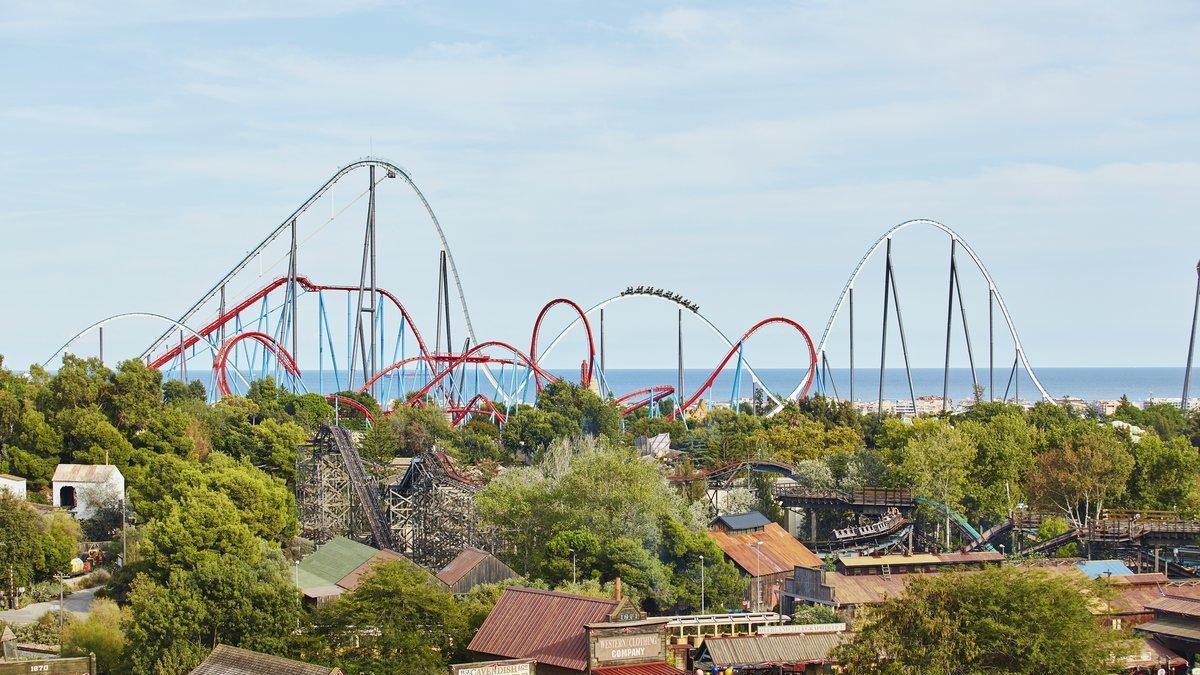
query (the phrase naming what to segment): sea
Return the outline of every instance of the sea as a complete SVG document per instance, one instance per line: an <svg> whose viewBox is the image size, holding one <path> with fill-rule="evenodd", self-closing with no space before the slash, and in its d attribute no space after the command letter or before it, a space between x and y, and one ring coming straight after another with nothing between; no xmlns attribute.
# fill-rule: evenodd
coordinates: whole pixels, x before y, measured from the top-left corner
<svg viewBox="0 0 1200 675"><path fill-rule="evenodd" d="M1090 401L1118 399L1124 395L1135 403L1158 397L1181 397L1184 368L1160 367L1069 367L1035 369L1035 374L1047 393L1056 398L1069 397ZM986 367L976 370L973 377L970 368L950 368L948 394L954 401L972 398L975 383L982 387L984 398L1038 400L1041 394L1022 368L1014 374L1011 365L989 372ZM809 393L821 393L843 399L870 401L879 397L879 369L855 368L853 392L848 368L834 368L814 382ZM605 390L616 396L660 385L677 386L678 376L676 369L609 369L601 377ZM734 391L735 375L733 367L725 369L715 379L703 397L717 403L752 398L754 387L749 371L742 369L738 391ZM754 369L765 388L779 395L790 394L803 379L805 370L785 368L758 368ZM310 392L329 393L346 388L346 373L305 369L297 388ZM912 392L918 397L925 395L941 396L943 391L943 368L912 368ZM908 375L903 367L884 370L883 397L886 401L908 399L910 394ZM495 390L482 372L470 371L454 385L465 398L480 392L495 399ZM410 370L402 383L397 376L380 382L380 397L386 400L419 387L417 375ZM684 391L689 397L708 380L711 370L684 369ZM493 368L493 374L509 392L518 391L525 373ZM557 376L578 382L580 373L577 369L551 370ZM211 373L191 371L187 379L198 379L211 388ZM228 377L236 393L246 387L233 373ZM532 378L525 384L526 400L533 400ZM1190 395L1200 394L1199 380ZM361 374L356 374L355 385L361 385ZM178 373L166 372L165 377L178 377ZM285 377L276 379L289 385Z"/></svg>

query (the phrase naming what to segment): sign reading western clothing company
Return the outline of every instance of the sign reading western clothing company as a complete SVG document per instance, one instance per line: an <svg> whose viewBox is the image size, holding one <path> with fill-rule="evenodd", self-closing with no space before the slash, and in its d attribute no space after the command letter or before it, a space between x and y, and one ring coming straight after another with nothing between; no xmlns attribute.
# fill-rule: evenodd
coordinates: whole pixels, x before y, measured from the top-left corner
<svg viewBox="0 0 1200 675"><path fill-rule="evenodd" d="M597 661L604 662L632 659L651 658L661 658L663 637L660 632L639 634L603 636L596 639L595 648L595 657Z"/></svg>
<svg viewBox="0 0 1200 675"><path fill-rule="evenodd" d="M534 662L530 660L504 660L500 661L482 662L450 665L451 675L534 675L535 669Z"/></svg>

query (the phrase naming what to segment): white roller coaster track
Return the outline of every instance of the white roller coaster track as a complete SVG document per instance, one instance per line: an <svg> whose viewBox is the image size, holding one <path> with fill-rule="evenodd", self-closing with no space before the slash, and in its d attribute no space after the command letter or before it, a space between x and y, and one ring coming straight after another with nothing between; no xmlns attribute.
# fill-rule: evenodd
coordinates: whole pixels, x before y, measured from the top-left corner
<svg viewBox="0 0 1200 675"><path fill-rule="evenodd" d="M1009 331L1018 358L1025 372L1044 399L1050 401L1055 401L1040 382L1033 370L1018 336L1015 325L998 288L983 262L966 241L953 229L937 221L926 219L913 219L893 226L881 235L870 247L858 262L840 294L837 303L829 317L817 347L819 361L824 357L832 328L848 296L863 268L879 248L900 231L916 225L926 225L937 229L948 235L969 256L984 278L992 295L995 299ZM789 399L793 399L801 391L800 386L789 395Z"/></svg>

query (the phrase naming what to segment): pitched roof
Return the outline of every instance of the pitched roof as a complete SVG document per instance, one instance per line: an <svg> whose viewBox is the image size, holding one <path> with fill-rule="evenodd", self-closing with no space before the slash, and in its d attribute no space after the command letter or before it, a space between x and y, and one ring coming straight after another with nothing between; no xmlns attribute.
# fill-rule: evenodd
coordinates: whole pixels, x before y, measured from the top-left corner
<svg viewBox="0 0 1200 675"><path fill-rule="evenodd" d="M191 672L191 675L340 675L344 672L340 669L309 664L289 659L225 645L217 645L205 660Z"/></svg>
<svg viewBox="0 0 1200 675"><path fill-rule="evenodd" d="M1162 617L1152 621L1144 623L1134 627L1135 632L1142 632L1182 639L1196 642L1200 641L1200 624L1192 619L1173 617Z"/></svg>
<svg viewBox="0 0 1200 675"><path fill-rule="evenodd" d="M777 524L770 522L759 532L728 532L720 530L711 530L707 533L733 562L750 576L762 576L792 571L794 567L822 567L821 559ZM761 546L755 545L761 541Z"/></svg>
<svg viewBox="0 0 1200 675"><path fill-rule="evenodd" d="M837 572L825 572L823 583L833 589L833 600L840 605L860 605L878 603L888 598L901 595L912 580L923 576L918 574L871 575L848 575Z"/></svg>
<svg viewBox="0 0 1200 675"><path fill-rule="evenodd" d="M939 556L930 554L915 554L911 555L852 556L842 556L838 558L838 563L845 567L852 568L888 565L936 565L942 562Z"/></svg>
<svg viewBox="0 0 1200 675"><path fill-rule="evenodd" d="M356 589L364 576L375 567L382 564L399 560L406 560L405 556L399 553L385 549L377 552L346 575L337 581L336 585L347 590L352 590Z"/></svg>
<svg viewBox="0 0 1200 675"><path fill-rule="evenodd" d="M618 600L590 597L519 587L507 587L467 647L470 651L507 658L531 658L541 663L579 671L587 669L588 651L585 624L603 621L617 606Z"/></svg>
<svg viewBox="0 0 1200 675"><path fill-rule="evenodd" d="M488 557L489 553L473 547L467 547L461 552L449 563L438 572L436 576L448 586L453 586L465 576L480 563Z"/></svg>
<svg viewBox="0 0 1200 675"><path fill-rule="evenodd" d="M822 633L786 633L759 635L710 637L704 640L703 647L712 663L719 667L762 664L801 664L827 661L829 653L848 637L848 632L826 632Z"/></svg>
<svg viewBox="0 0 1200 675"><path fill-rule="evenodd" d="M335 585L377 554L379 550L367 545L342 537L335 537L300 562L298 576L300 589L316 586Z"/></svg>
<svg viewBox="0 0 1200 675"><path fill-rule="evenodd" d="M1170 614L1192 617L1200 617L1200 599L1187 597L1169 595L1146 604L1147 608Z"/></svg>
<svg viewBox="0 0 1200 675"><path fill-rule="evenodd" d="M51 481L66 482L78 482L101 483L107 482L114 473L120 475L119 471L115 465L89 465L60 463L56 467Z"/></svg>
<svg viewBox="0 0 1200 675"><path fill-rule="evenodd" d="M723 524L728 530L744 530L760 528L764 527L772 521L761 513L756 511L751 511L746 513L734 514L726 514L718 516L714 519L714 523L718 522Z"/></svg>
<svg viewBox="0 0 1200 675"><path fill-rule="evenodd" d="M19 482L27 482L25 478L5 473L0 473L0 479L2 479Z"/></svg>

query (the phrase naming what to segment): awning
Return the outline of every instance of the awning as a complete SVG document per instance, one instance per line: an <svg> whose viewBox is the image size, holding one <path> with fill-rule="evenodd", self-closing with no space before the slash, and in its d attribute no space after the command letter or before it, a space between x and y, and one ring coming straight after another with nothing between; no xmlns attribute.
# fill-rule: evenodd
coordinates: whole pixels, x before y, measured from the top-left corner
<svg viewBox="0 0 1200 675"><path fill-rule="evenodd" d="M1154 620L1135 626L1134 631L1147 633L1200 643L1200 620L1166 617L1161 617Z"/></svg>

